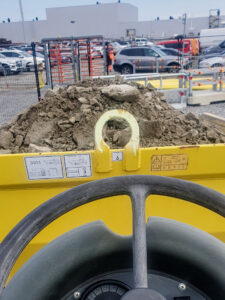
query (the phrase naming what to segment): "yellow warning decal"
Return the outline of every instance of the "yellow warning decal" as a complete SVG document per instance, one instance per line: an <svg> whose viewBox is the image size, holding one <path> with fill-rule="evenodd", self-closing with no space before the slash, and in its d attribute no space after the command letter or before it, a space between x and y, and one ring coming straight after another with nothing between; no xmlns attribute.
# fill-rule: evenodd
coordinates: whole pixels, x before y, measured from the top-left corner
<svg viewBox="0 0 225 300"><path fill-rule="evenodd" d="M185 154L175 154L173 155L156 155L152 156L151 161L151 171L165 171L182 170L186 170L188 166L188 156Z"/></svg>

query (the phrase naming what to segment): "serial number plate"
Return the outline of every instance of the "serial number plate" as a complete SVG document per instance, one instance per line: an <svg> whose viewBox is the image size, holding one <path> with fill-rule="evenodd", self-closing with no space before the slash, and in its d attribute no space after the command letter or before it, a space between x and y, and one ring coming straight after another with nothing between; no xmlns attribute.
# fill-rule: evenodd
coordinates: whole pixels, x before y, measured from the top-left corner
<svg viewBox="0 0 225 300"><path fill-rule="evenodd" d="M60 156L34 156L32 157L25 157L25 164L26 168L27 176L29 180L50 179L64 178L62 165L61 158Z"/></svg>

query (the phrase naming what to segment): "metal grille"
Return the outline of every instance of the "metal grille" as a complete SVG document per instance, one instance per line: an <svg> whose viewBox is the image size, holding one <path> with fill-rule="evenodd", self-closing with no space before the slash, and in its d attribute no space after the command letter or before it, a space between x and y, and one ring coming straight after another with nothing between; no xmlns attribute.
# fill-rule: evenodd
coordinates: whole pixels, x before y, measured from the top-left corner
<svg viewBox="0 0 225 300"><path fill-rule="evenodd" d="M57 84L60 85L65 85L83 79L94 76L100 76L105 75L105 48L104 41L102 36L93 36L91 37L76 37L56 39L46 39L42 40L44 47L45 51L46 67L46 72L48 85L52 87Z"/></svg>

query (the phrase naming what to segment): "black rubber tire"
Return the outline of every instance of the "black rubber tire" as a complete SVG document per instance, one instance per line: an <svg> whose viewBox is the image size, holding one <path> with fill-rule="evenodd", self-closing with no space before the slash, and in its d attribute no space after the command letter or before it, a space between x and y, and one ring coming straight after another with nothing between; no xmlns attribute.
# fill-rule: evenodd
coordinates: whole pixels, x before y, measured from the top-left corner
<svg viewBox="0 0 225 300"><path fill-rule="evenodd" d="M130 65L126 64L125 64L121 66L121 74L125 74L123 75L128 74L133 74L133 69Z"/></svg>
<svg viewBox="0 0 225 300"><path fill-rule="evenodd" d="M6 72L6 76L13 74L11 73L13 72L9 69L7 69Z"/></svg>
<svg viewBox="0 0 225 300"><path fill-rule="evenodd" d="M168 73L175 73L180 72L178 71L182 68L181 67L180 65L175 63L172 63L168 65L166 69Z"/></svg>
<svg viewBox="0 0 225 300"><path fill-rule="evenodd" d="M4 69L0 74L0 76L7 76L7 71Z"/></svg>
<svg viewBox="0 0 225 300"><path fill-rule="evenodd" d="M1 300L15 300L19 299L28 300L41 300L60 299L68 293L73 291L74 288L92 278L101 276L103 274L121 270L132 269L132 242L131 237L126 237L117 235L110 231L100 220L77 228L61 236L47 245L38 252L17 272L4 291ZM161 218L151 217L147 225L147 243L149 260L148 261L148 269L175 277L185 281L196 287L207 295L213 300L224 300L225 288L225 278L224 274L225 264L225 244L206 233L188 225L172 220Z"/></svg>
<svg viewBox="0 0 225 300"><path fill-rule="evenodd" d="M3 64L4 72L4 74L1 74L4 76L11 75L12 72L9 67L5 66L5 64Z"/></svg>

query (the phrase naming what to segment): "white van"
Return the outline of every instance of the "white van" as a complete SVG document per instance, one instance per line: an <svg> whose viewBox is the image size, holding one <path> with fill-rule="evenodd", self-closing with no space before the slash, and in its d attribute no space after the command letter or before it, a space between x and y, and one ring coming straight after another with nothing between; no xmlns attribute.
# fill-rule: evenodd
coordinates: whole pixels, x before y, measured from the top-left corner
<svg viewBox="0 0 225 300"><path fill-rule="evenodd" d="M201 49L212 46L216 46L217 45L224 40L225 40L225 28L216 28L214 29L205 29L201 30L200 35L200 37L199 42L200 40L200 45Z"/></svg>

